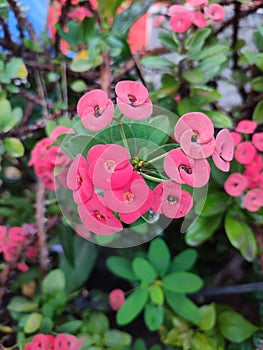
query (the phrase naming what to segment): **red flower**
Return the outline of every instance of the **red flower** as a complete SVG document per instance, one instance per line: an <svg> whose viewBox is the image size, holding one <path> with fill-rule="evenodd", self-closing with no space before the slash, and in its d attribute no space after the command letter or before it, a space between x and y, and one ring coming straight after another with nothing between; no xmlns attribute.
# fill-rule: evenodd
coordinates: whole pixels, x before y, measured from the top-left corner
<svg viewBox="0 0 263 350"><path fill-rule="evenodd" d="M117 104L120 110L126 117L137 120L141 120L149 117L152 113L153 108L151 100L149 98L148 90L141 83L133 81L119 81L116 86L115 89L117 97Z"/></svg>

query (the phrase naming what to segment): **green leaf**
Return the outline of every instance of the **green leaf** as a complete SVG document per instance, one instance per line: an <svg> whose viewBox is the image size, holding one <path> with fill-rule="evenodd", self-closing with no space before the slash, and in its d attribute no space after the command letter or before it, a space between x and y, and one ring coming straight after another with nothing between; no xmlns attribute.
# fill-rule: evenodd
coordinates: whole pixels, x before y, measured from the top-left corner
<svg viewBox="0 0 263 350"><path fill-rule="evenodd" d="M165 48L177 51L179 47L179 42L176 36L174 35L163 33L161 33L158 37L158 38Z"/></svg>
<svg viewBox="0 0 263 350"><path fill-rule="evenodd" d="M231 128L233 127L233 123L231 118L228 116L222 113L217 111L211 110L210 111L204 110L203 112L209 116L213 123L216 128Z"/></svg>
<svg viewBox="0 0 263 350"><path fill-rule="evenodd" d="M115 15L117 10L120 6L124 0L114 0L108 1L102 0L98 0L98 9L101 16L104 17L104 15L107 19L112 18L114 18Z"/></svg>
<svg viewBox="0 0 263 350"><path fill-rule="evenodd" d="M199 349L206 350L217 350L212 343L209 338L208 338L203 334L199 332L196 332L193 337L192 340L192 345L191 349L194 350L201 350Z"/></svg>
<svg viewBox="0 0 263 350"><path fill-rule="evenodd" d="M79 320L76 319L76 320L69 321L64 323L57 328L57 332L60 333L76 334L80 329L82 325L83 321Z"/></svg>
<svg viewBox="0 0 263 350"><path fill-rule="evenodd" d="M263 123L263 100L262 100L258 102L255 108L253 113L252 118L258 125L262 125Z"/></svg>
<svg viewBox="0 0 263 350"><path fill-rule="evenodd" d="M125 325L129 323L135 319L140 313L143 309L148 299L148 291L145 289L139 289L130 294L130 295L126 300L125 302L118 311L117 314L117 322L119 326Z"/></svg>
<svg viewBox="0 0 263 350"><path fill-rule="evenodd" d="M210 87L206 86L198 86L190 88L192 97L195 103L200 106L207 105L213 102L217 101L221 98L221 94L216 90Z"/></svg>
<svg viewBox="0 0 263 350"><path fill-rule="evenodd" d="M190 269L195 263L197 258L197 254L196 250L189 248L191 249L187 249L175 256L172 261L171 265L169 269L169 272L185 271Z"/></svg>
<svg viewBox="0 0 263 350"><path fill-rule="evenodd" d="M70 69L74 72L81 73L79 72L84 72L90 70L92 67L92 63L87 59L82 58L74 61L70 64Z"/></svg>
<svg viewBox="0 0 263 350"><path fill-rule="evenodd" d="M190 293L194 292L198 290L203 286L203 282L201 278L197 275L193 273L189 272L182 271L178 271L170 274L164 277L162 281L163 288L170 291L174 292L183 293Z"/></svg>
<svg viewBox="0 0 263 350"><path fill-rule="evenodd" d="M79 79L74 81L73 81L70 86L71 89L75 92L79 93L87 90L87 85L84 80Z"/></svg>
<svg viewBox="0 0 263 350"><path fill-rule="evenodd" d="M162 305L148 304L147 304L144 311L144 320L147 327L150 331L154 331L158 330L161 325L163 324L164 318L164 309Z"/></svg>
<svg viewBox="0 0 263 350"><path fill-rule="evenodd" d="M171 257L170 252L165 241L160 238L156 238L151 242L148 253L148 258L149 260L156 270L158 274L162 276L165 274L169 266Z"/></svg>
<svg viewBox="0 0 263 350"><path fill-rule="evenodd" d="M166 58L157 56L146 56L148 57L144 57L141 61L141 64L148 68L160 70L171 70L174 68L174 64Z"/></svg>
<svg viewBox="0 0 263 350"><path fill-rule="evenodd" d="M211 33L213 31L209 28L203 28L196 30L194 33L188 36L187 37L185 41L185 46L188 51L189 49L189 53L190 57L195 54L199 52L202 48L205 42L205 41Z"/></svg>
<svg viewBox="0 0 263 350"><path fill-rule="evenodd" d="M200 201L196 203L195 210L198 215L202 215L202 217L208 217L213 216L217 214L223 213L226 209L229 203L230 199L230 198L226 193L222 192L215 192L213 193L209 193L206 198L204 205L203 204L203 200L200 200Z"/></svg>
<svg viewBox="0 0 263 350"><path fill-rule="evenodd" d="M60 267L64 273L66 277L66 292L70 293L80 288L87 279L91 272L93 268L96 261L98 251L96 246L88 241L80 237L76 237L74 241L74 247L71 248L74 249L75 260L74 263L74 268L63 255L61 258Z"/></svg>
<svg viewBox="0 0 263 350"><path fill-rule="evenodd" d="M229 46L223 45L213 45L201 50L201 51L196 54L191 54L189 55L189 59L200 60L210 57L212 57L219 54L229 50Z"/></svg>
<svg viewBox="0 0 263 350"><path fill-rule="evenodd" d="M200 322L198 324L199 328L205 331L207 331L213 328L215 324L216 320L216 310L215 305L216 304L212 303L208 305L203 305L203 306L199 308L202 318Z"/></svg>
<svg viewBox="0 0 263 350"><path fill-rule="evenodd" d="M200 216L190 227L187 232L185 236L186 243L192 246L197 246L204 242L205 240L209 239L220 225L221 224L222 216L220 215L216 215L218 216L204 217Z"/></svg>
<svg viewBox="0 0 263 350"><path fill-rule="evenodd" d="M31 314L28 317L24 326L24 332L28 334L30 333L34 333L35 332L40 328L43 317L41 314L35 312Z"/></svg>
<svg viewBox="0 0 263 350"><path fill-rule="evenodd" d="M177 104L177 108L179 115L182 115L189 112L196 111L197 111L197 108L195 104L192 100L193 99L188 98L184 98Z"/></svg>
<svg viewBox="0 0 263 350"><path fill-rule="evenodd" d="M132 350L147 350L145 343L143 339L139 338L140 339L136 339L133 346Z"/></svg>
<svg viewBox="0 0 263 350"><path fill-rule="evenodd" d="M19 139L13 137L9 137L5 139L4 139L3 143L6 150L9 155L15 158L18 158L23 156L24 154L24 147L22 143Z"/></svg>
<svg viewBox="0 0 263 350"><path fill-rule="evenodd" d="M16 296L12 298L11 302L7 305L8 310L18 312L29 312L33 311L37 308L37 304L34 304L36 303L30 301L24 297L18 296Z"/></svg>
<svg viewBox="0 0 263 350"><path fill-rule="evenodd" d="M148 288L149 292L150 300L151 298L152 303L157 304L163 304L164 302L164 294L162 289L159 285L153 284L155 285L152 285Z"/></svg>
<svg viewBox="0 0 263 350"><path fill-rule="evenodd" d="M213 79L219 74L222 68L221 64L222 65L227 59L224 55L220 54L213 57L209 57L199 63L196 68L204 73L204 78L203 83L205 84Z"/></svg>
<svg viewBox="0 0 263 350"><path fill-rule="evenodd" d="M259 92L263 92L263 77L261 76L259 77L258 77L252 80L251 82L251 86L253 90Z"/></svg>
<svg viewBox="0 0 263 350"><path fill-rule="evenodd" d="M48 137L50 136L52 132L56 127L57 126L55 122L52 120L47 120L45 127L45 131Z"/></svg>
<svg viewBox="0 0 263 350"><path fill-rule="evenodd" d="M183 72L182 75L183 79L184 79L188 82L192 84L198 84L202 83L202 82L204 78L204 73L196 69L191 69L193 70L188 70Z"/></svg>
<svg viewBox="0 0 263 350"><path fill-rule="evenodd" d="M71 248L75 246L75 241L79 238L69 225L58 224L60 225L57 225L57 233L62 246L65 257L68 261L70 265L74 267L75 259L75 250Z"/></svg>
<svg viewBox="0 0 263 350"><path fill-rule="evenodd" d="M262 71L263 71L263 53L260 53L256 55L254 59L254 61L257 67Z"/></svg>
<svg viewBox="0 0 263 350"><path fill-rule="evenodd" d="M123 36L127 36L130 28L136 20L140 18L148 9L155 1L156 0L146 0L142 2L134 2L125 10L119 14L115 16L112 25L111 30L112 34L117 33L117 34L121 33Z"/></svg>
<svg viewBox="0 0 263 350"><path fill-rule="evenodd" d="M117 276L124 279L132 282L138 280L138 278L135 274L132 267L132 263L127 259L123 257L109 257L106 262L107 266L108 269Z"/></svg>
<svg viewBox="0 0 263 350"><path fill-rule="evenodd" d="M165 291L165 293L166 299L169 305L175 313L186 320L191 322L196 323L200 322L201 318L201 314L199 308L188 298L183 294L179 293L174 293L169 291Z"/></svg>
<svg viewBox="0 0 263 350"><path fill-rule="evenodd" d="M89 321L87 325L87 329L89 333L94 334L101 334L101 335L109 329L110 324L108 319L106 315L101 312L93 312L90 317Z"/></svg>
<svg viewBox="0 0 263 350"><path fill-rule="evenodd" d="M227 213L225 219L225 228L227 236L231 243L235 248L239 249L244 258L248 261L252 261L255 257L257 252L257 244L253 232L247 224L246 225L245 218L241 211L237 210L237 208L231 208Z"/></svg>
<svg viewBox="0 0 263 350"><path fill-rule="evenodd" d="M64 272L60 269L55 269L49 272L49 273L44 279L42 283L42 292L46 294L52 294L58 291L64 291L66 286L66 281Z"/></svg>
<svg viewBox="0 0 263 350"><path fill-rule="evenodd" d="M226 338L230 341L236 343L240 343L247 339L255 332L259 329L259 328L255 326L244 318L244 317L236 312L232 311L226 311L219 315L219 326L220 330L225 338Z"/></svg>
<svg viewBox="0 0 263 350"><path fill-rule="evenodd" d="M13 79L18 77L19 69L20 71L21 66L24 65L23 60L20 58L11 58L11 59L6 65L6 73L10 79Z"/></svg>
<svg viewBox="0 0 263 350"><path fill-rule="evenodd" d="M151 264L145 259L141 257L138 257L134 259L132 263L133 270L140 280L145 282L150 283L154 281L157 275L155 270Z"/></svg>
<svg viewBox="0 0 263 350"><path fill-rule="evenodd" d="M123 332L119 330L107 330L104 334L103 338L104 340L104 345L105 345L110 348L117 349L121 348L121 349L127 346L131 345L132 339L131 335L125 332Z"/></svg>

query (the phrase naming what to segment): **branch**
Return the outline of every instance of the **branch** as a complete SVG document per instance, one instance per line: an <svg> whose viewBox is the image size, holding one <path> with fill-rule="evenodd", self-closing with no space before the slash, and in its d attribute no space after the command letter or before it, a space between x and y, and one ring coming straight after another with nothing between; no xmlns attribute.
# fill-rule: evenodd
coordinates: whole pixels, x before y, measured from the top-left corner
<svg viewBox="0 0 263 350"><path fill-rule="evenodd" d="M109 96L110 96L111 88L111 76L110 61L110 57L108 53L104 52L102 53L103 63L100 68L100 85L102 90Z"/></svg>
<svg viewBox="0 0 263 350"><path fill-rule="evenodd" d="M71 6L71 0L66 0L66 2L64 6L62 6L62 8L60 16L58 20L58 24L63 30L63 28L67 21L67 16L70 10ZM55 52L58 53L59 51L59 49L60 39L59 34L57 30L55 37L55 41L54 44Z"/></svg>

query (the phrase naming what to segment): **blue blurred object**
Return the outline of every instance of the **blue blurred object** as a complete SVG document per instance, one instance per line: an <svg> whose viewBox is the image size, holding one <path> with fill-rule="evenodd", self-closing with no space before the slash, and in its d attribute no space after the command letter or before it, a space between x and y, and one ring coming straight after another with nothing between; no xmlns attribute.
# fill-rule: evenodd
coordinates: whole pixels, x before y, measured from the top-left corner
<svg viewBox="0 0 263 350"><path fill-rule="evenodd" d="M47 0L18 0L26 10L25 13L26 17L32 25L37 35L40 36L41 33L46 30L46 24L48 11L48 7L49 1ZM19 32L17 28L17 21L13 12L10 10L9 15L8 23L13 40L16 41L19 37ZM24 34L28 37L27 33Z"/></svg>

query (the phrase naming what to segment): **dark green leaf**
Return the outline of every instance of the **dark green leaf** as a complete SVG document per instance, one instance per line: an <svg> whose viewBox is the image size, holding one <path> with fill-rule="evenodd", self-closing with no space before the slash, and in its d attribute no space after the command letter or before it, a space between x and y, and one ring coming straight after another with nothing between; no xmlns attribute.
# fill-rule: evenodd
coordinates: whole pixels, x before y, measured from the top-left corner
<svg viewBox="0 0 263 350"><path fill-rule="evenodd" d="M256 55L254 61L257 67L262 71L263 71L263 53L260 53Z"/></svg>
<svg viewBox="0 0 263 350"><path fill-rule="evenodd" d="M258 330L258 328L248 321L241 315L236 312L232 311L226 311L219 315L219 326L220 330L224 336L226 338L232 342L239 343L240 343L249 338L252 334Z"/></svg>
<svg viewBox="0 0 263 350"><path fill-rule="evenodd" d="M12 298L11 302L7 305L8 310L18 312L30 312L36 310L37 306L38 305L24 297L18 296L16 296Z"/></svg>
<svg viewBox="0 0 263 350"><path fill-rule="evenodd" d="M189 50L190 55L193 55L199 52L202 48L205 42L205 41L211 33L213 31L209 28L202 28L192 32L194 33L188 36L187 37L185 41L185 46L187 50Z"/></svg>
<svg viewBox="0 0 263 350"><path fill-rule="evenodd" d="M222 218L221 214L216 216L210 217L204 217L200 216L190 227L187 232L185 236L186 243L192 246L197 246L204 242L205 240L209 239L220 225L221 223Z"/></svg>
<svg viewBox="0 0 263 350"><path fill-rule="evenodd" d="M262 125L263 123L263 102L262 100L258 102L254 110L252 118L258 125Z"/></svg>
<svg viewBox="0 0 263 350"><path fill-rule="evenodd" d="M217 111L211 110L210 111L204 110L206 111L202 111L209 116L213 123L216 128L231 128L233 127L233 123L231 118L229 116Z"/></svg>
<svg viewBox="0 0 263 350"><path fill-rule="evenodd" d="M190 89L191 91L191 95L195 103L200 106L207 105L213 102L217 101L221 98L221 94L216 90L210 87L206 86L195 86Z"/></svg>
<svg viewBox="0 0 263 350"><path fill-rule="evenodd" d="M141 64L148 68L160 70L171 70L174 68L174 64L166 58L157 56L146 56L148 57L144 57L141 61Z"/></svg>
<svg viewBox="0 0 263 350"><path fill-rule="evenodd" d="M74 247L75 243L74 240L78 239L76 233L72 230L70 226L66 225L58 225L57 230L58 236L60 240L63 250L65 257L72 266L74 267L75 257L75 250L71 248Z"/></svg>
<svg viewBox="0 0 263 350"><path fill-rule="evenodd" d="M261 76L259 77L258 77L252 80L251 82L251 86L253 90L259 92L263 92L263 77Z"/></svg>
<svg viewBox="0 0 263 350"><path fill-rule="evenodd" d="M201 51L196 54L190 54L189 57L190 59L199 60L200 60L217 55L228 50L229 48L230 47L225 45L221 45L217 44L219 45L213 45L201 50Z"/></svg>
<svg viewBox="0 0 263 350"><path fill-rule="evenodd" d="M62 333L75 334L79 331L82 325L82 321L77 319L75 320L69 321L64 323L57 328L58 333Z"/></svg>
<svg viewBox="0 0 263 350"><path fill-rule="evenodd" d="M63 255L61 258L60 263L60 267L65 274L66 278L66 289L68 293L70 293L76 290L81 287L91 273L97 257L97 248L95 245L80 237L76 237L78 238L74 240L74 247L71 248L75 250L74 251L75 257L74 268Z"/></svg>
<svg viewBox="0 0 263 350"><path fill-rule="evenodd" d="M163 288L170 291L180 293L190 293L194 292L198 290L203 286L203 282L201 278L197 275L190 272L180 271L178 271L170 274L164 277L162 281Z"/></svg>
<svg viewBox="0 0 263 350"><path fill-rule="evenodd" d="M131 335L125 332L121 332L120 330L107 330L104 334L103 338L104 340L104 344L108 347L114 349L122 349L125 347L130 345L132 340L132 339Z"/></svg>
<svg viewBox="0 0 263 350"><path fill-rule="evenodd" d="M163 45L165 47L172 50L178 50L179 44L179 42L176 36L174 35L163 33L158 36L158 37L160 41Z"/></svg>
<svg viewBox="0 0 263 350"><path fill-rule="evenodd" d="M117 276L121 278L125 279L129 281L134 281L138 280L138 278L135 274L133 270L131 262L127 259L123 257L109 257L107 260L107 266L109 270Z"/></svg>
<svg viewBox="0 0 263 350"><path fill-rule="evenodd" d="M119 326L125 325L131 322L132 321L140 314L144 307L148 299L148 291L145 289L139 289L130 294L130 295L126 300L125 302L118 311L117 314L117 322Z"/></svg>
<svg viewBox="0 0 263 350"><path fill-rule="evenodd" d="M182 75L183 79L184 79L190 83L193 84L201 84L204 78L204 73L196 69L191 69L193 70L188 70L183 72Z"/></svg>
<svg viewBox="0 0 263 350"><path fill-rule="evenodd" d="M93 312L90 317L89 321L87 325L87 329L89 333L94 334L99 334L101 335L109 329L110 325L109 321L107 317L104 313L100 312Z"/></svg>
<svg viewBox="0 0 263 350"><path fill-rule="evenodd" d="M203 200L200 201L196 203L195 210L198 215L202 215L202 217L208 217L213 216L217 214L223 213L226 209L229 203L230 198L226 193L222 192L213 192L215 193L210 193L207 195L205 203L203 205Z"/></svg>
<svg viewBox="0 0 263 350"><path fill-rule="evenodd" d="M170 252L164 240L160 239L161 238L156 238L151 242L148 253L148 258L151 263L155 268L157 272L158 273L162 276L165 274L169 266L170 260L170 256L171 258Z"/></svg>

